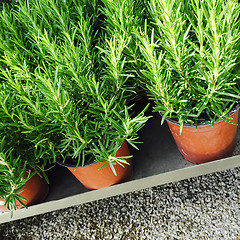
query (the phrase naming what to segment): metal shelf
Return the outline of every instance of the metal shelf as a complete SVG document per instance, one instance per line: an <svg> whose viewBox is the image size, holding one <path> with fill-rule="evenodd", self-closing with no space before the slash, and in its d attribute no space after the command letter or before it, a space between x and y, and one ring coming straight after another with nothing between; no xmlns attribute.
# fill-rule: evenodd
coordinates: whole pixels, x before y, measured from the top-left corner
<svg viewBox="0 0 240 240"><path fill-rule="evenodd" d="M12 219L8 213L0 214L0 223L7 222L65 208L80 204L139 190L176 181L207 174L224 170L240 166L240 128L238 124L237 142L237 146L233 157L223 159L199 165L195 165L185 160L179 152L168 128L167 124L160 126L160 119L159 115L154 115L142 130L140 134L143 143L139 145L140 150L138 151L131 149L131 153L134 157L134 175L131 181L115 185L110 187L97 190L89 191L66 169L60 166L57 166L49 172L50 186L50 191L48 197L43 203L28 207L28 209L20 209L15 212Z"/></svg>

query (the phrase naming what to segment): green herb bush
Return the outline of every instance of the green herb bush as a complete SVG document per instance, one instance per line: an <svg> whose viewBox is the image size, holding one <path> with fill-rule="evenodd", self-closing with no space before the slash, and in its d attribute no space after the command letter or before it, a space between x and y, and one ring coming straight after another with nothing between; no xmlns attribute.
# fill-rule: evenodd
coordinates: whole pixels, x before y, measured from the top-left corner
<svg viewBox="0 0 240 240"><path fill-rule="evenodd" d="M134 146L138 137L137 132L141 129L148 118L144 116L145 109L136 116L133 116L129 99L134 98L136 85L133 74L130 70L131 60L130 39L120 33L112 35L110 30L115 31L111 26L105 27L108 17L103 3L96 0L90 2L86 0L57 0L38 0L28 1L20 0L10 6L4 5L1 15L1 41L0 45L1 63L1 88L5 87L13 99L13 103L17 120L22 132L29 137L29 142L33 143L37 153L41 153L53 159L59 158L71 160L76 166L92 161L103 162L103 166L109 164L116 175L114 167L116 163L126 163L125 159L115 157L117 151L124 140ZM130 19L132 12L128 12L130 6L129 1L123 1L123 9L125 16Z"/></svg>
<svg viewBox="0 0 240 240"><path fill-rule="evenodd" d="M38 174L42 177L49 181L45 173L51 166L49 159L52 159L52 154L47 154L51 151L46 151L46 146L39 144L38 148L32 141L39 135L38 127L42 124L32 115L26 102L34 96L30 94L34 91L30 85L25 80L25 85L21 84L21 81L24 81L24 76L20 73L24 71L21 69L27 66L23 59L27 59L30 54L29 50L24 49L22 30L20 23L18 23L12 10L13 5L7 5L1 5L0 22L0 98L0 136L1 140L0 151L0 195L1 201L4 201L5 205L11 213L16 210L19 204L25 207L24 200L20 195L25 184L34 174ZM14 38L14 34L19 37ZM25 172L27 174L24 179ZM29 170L31 167L31 173Z"/></svg>
<svg viewBox="0 0 240 240"><path fill-rule="evenodd" d="M229 112L234 109L239 102L240 94L239 68L240 44L240 17L239 19L240 6L237 0L201 0L193 0L189 1L181 0L150 0L148 6L148 11L151 16L151 21L146 22L143 28L136 30L142 55L142 60L146 66L141 71L144 76L146 86L156 103L155 110L163 113L162 122L166 118L172 118L179 122L182 127L185 122L196 126L200 123L213 123L222 119L227 121Z"/></svg>
<svg viewBox="0 0 240 240"><path fill-rule="evenodd" d="M26 181L27 181L32 177L33 173L29 173L24 179L24 177L26 170L27 162L22 159L20 155L18 157L13 151L13 149L9 149L5 147L4 137L1 142L0 151L0 195L1 201L4 201L4 204L9 211L10 209L11 215L15 209L16 210L19 204L26 207L23 201L27 200L20 196L20 194L22 189L25 185Z"/></svg>

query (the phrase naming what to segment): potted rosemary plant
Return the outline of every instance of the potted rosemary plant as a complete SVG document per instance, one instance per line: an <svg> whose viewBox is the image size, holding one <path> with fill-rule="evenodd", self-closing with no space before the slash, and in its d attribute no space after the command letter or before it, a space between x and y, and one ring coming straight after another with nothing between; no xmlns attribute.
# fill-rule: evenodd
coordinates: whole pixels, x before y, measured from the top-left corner
<svg viewBox="0 0 240 240"><path fill-rule="evenodd" d="M18 208L38 203L44 200L47 195L49 189L47 181L47 177L44 171L50 166L48 161L49 157L48 152L43 144L36 146L32 140L39 139L42 131L38 131L42 124L36 121L33 115L29 111L28 106L21 100L27 92L24 93L23 86L18 81L18 77L13 72L13 68L19 67L10 61L18 57L24 56L24 52L17 52L15 46L13 31L15 35L22 31L12 13L12 5L5 5L1 6L0 21L0 72L0 135L1 140L0 153L0 200L1 198L0 210L12 212ZM21 34L17 40L21 41ZM9 62L7 61L9 55Z"/></svg>
<svg viewBox="0 0 240 240"><path fill-rule="evenodd" d="M42 147L36 148L34 144L30 140L33 134L27 134L24 132L28 131L29 124L25 126L18 122L21 117L26 120L28 117L23 111L19 112L17 105L13 104L14 100L14 96L10 96L8 93L9 89L7 89L0 83L1 92L0 103L0 113L1 117L0 122L0 136L1 140L0 149L0 211L10 211L12 215L13 210L42 202L46 197L49 190L48 179L45 173L47 164L47 160L45 152Z"/></svg>
<svg viewBox="0 0 240 240"><path fill-rule="evenodd" d="M201 163L226 157L231 155L235 147L240 91L239 56L240 20L239 16L240 8L238 1L234 0L224 1L205 0L201 1L195 0L190 1L178 0L167 1L163 0L151 0L148 7L152 21L145 24L145 27L137 31L141 52L146 66L142 71L147 87L156 103L155 110L162 113L162 123L166 119L182 155L188 160L194 163Z"/></svg>
<svg viewBox="0 0 240 240"><path fill-rule="evenodd" d="M9 149L6 146L4 137L1 142L0 151L0 211L10 211L11 215L12 215L14 211L20 208L35 204L40 203L45 199L49 191L49 187L47 182L44 177L40 175L30 166L30 160L27 161L25 158L20 155L17 155L13 148ZM35 169L37 167L34 163ZM33 165L32 161L31 165Z"/></svg>
<svg viewBox="0 0 240 240"><path fill-rule="evenodd" d="M148 118L144 116L145 109L136 116L132 116L130 100L134 94L135 86L128 83L132 75L125 66L128 62L123 53L127 49L128 43L127 38L122 38L118 35L105 39L106 32L102 27L98 17L99 13L99 1L90 2L85 0L79 1L72 0L67 2L54 0L40 1L34 0L30 2L20 0L10 9L5 10L2 20L5 26L4 33L7 39L2 43L11 42L7 44L2 44L3 57L2 62L6 65L1 69L4 82L8 85L16 99L20 100L17 109L25 109L29 118L35 120L26 132L33 135L30 140L37 147L42 147L47 153L52 154L53 159L58 159L62 162L70 164L72 172L77 175L77 167L84 168L89 163L96 165L97 171L89 170L94 175L103 175L104 183L99 185L100 180L92 184L83 183L86 187L93 189L107 186L126 179L126 174L130 174L132 166L128 167L130 157L127 148L127 143L134 146L138 137L137 132L141 129ZM29 126L29 122L21 116L20 123ZM106 181L107 177L105 170L112 175L111 179ZM121 169L126 169L127 173L120 173Z"/></svg>
<svg viewBox="0 0 240 240"><path fill-rule="evenodd" d="M48 167L50 167L45 149L40 145L37 147L31 142L31 138L35 139L34 132L30 133L29 131L29 127L34 128L34 125L30 125L29 116L21 108L21 113L19 110L13 95L7 94L12 91L2 84L1 82L0 87L1 98L0 96L0 136L1 140L0 149L0 211L10 211L12 215L14 210L41 202L46 198L49 190L48 179L45 173ZM28 120L27 124L23 123ZM21 124L21 117L23 122Z"/></svg>

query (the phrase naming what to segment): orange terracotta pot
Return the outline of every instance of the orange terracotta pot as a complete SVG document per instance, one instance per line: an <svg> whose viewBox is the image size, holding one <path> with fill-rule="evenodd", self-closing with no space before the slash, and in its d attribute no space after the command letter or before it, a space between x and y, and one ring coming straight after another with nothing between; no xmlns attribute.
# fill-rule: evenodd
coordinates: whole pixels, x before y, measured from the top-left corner
<svg viewBox="0 0 240 240"><path fill-rule="evenodd" d="M125 165L124 167L118 164L114 165L117 175L117 176L114 175L109 165L109 164L99 170L99 168L104 164L102 163L94 163L83 167L79 167L75 169L74 167L68 167L68 168L72 173L87 189L91 190L98 189L110 186L115 184L118 183L130 180L132 176L133 172L132 160L128 158L129 165ZM129 156L130 154L127 143L128 142L124 141L117 153L116 157L125 156Z"/></svg>
<svg viewBox="0 0 240 240"><path fill-rule="evenodd" d="M28 206L40 203L44 201L49 191L49 186L45 179L41 177L37 174L36 174L30 178L26 183L22 190L24 191L19 195L21 196L27 200L28 201L23 201L24 204ZM8 212L8 210L4 205L4 199L0 198L0 211L3 211ZM24 176L24 178L26 178L28 174L28 172L26 172ZM18 209L23 208L23 206L21 205L19 205ZM19 204L18 201L17 204Z"/></svg>
<svg viewBox="0 0 240 240"><path fill-rule="evenodd" d="M187 125L183 126L182 134L180 136L180 127L178 123L171 120L167 120L170 129L179 150L185 159L193 163L203 163L211 161L220 159L231 156L234 150L236 143L236 138L237 126L223 121L215 122L214 126L210 125L201 125L196 128L195 126L189 126ZM230 116L235 124L238 122L238 117L239 109L232 114Z"/></svg>

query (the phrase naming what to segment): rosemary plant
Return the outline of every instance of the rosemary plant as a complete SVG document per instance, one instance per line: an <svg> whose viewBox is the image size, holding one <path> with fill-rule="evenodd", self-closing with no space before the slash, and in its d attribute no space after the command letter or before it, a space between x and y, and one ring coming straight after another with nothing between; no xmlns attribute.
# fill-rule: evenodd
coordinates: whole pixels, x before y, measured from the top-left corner
<svg viewBox="0 0 240 240"><path fill-rule="evenodd" d="M50 165L47 165L48 156L40 145L37 150L33 143L29 140L32 136L25 133L27 129L19 124L17 116L24 117L20 112L18 114L14 112L13 100L13 97L7 96L2 88L0 102L0 113L1 117L0 122L0 135L1 139L0 152L0 197L4 204L11 213L16 210L19 205L26 207L23 201L27 200L20 196L22 189L27 181L35 174L39 174L40 176L44 176L48 182L48 179L45 172Z"/></svg>
<svg viewBox="0 0 240 240"><path fill-rule="evenodd" d="M228 121L228 115L230 111L234 109L239 102L240 95L239 66L239 59L240 17L239 19L240 7L238 1L234 0L225 1L205 0L201 1L197 0L188 1L182 0L174 0L170 1L160 0L150 0L148 10L151 15L152 21L149 23L146 22L144 29L138 31L139 44L145 64L145 68L141 71L145 75L146 85L156 103L155 110L164 113L162 121L166 118L172 118L178 121L182 127L184 123L189 123L197 126L199 123L206 122L213 123L221 119Z"/></svg>
<svg viewBox="0 0 240 240"><path fill-rule="evenodd" d="M143 111L135 117L131 117L131 108L128 104L128 97L134 93L133 88L126 84L131 75L125 66L127 59L123 57L123 53L128 43L125 38L115 37L109 41L99 37L103 35L99 18L99 1L75 0L68 1L60 0L28 1L20 0L11 8L5 6L2 12L2 22L0 51L2 55L1 64L2 85L9 89L11 95L18 123L34 145L38 152L54 158L59 157L69 159L78 166L90 161L102 162L110 165L115 174L114 164L126 163L125 159L115 157L117 151L124 140L135 146L138 132L147 120ZM96 45L101 45L100 49Z"/></svg>
<svg viewBox="0 0 240 240"><path fill-rule="evenodd" d="M11 98L9 102L8 99L11 97L6 97L3 102L1 97L0 104L0 112L1 116L0 125L0 135L1 139L0 150L0 197L6 207L12 214L14 210L16 210L19 205L26 207L23 201L28 201L21 196L22 190L26 183L33 175L38 174L45 177L48 182L48 179L44 172L46 169L46 160L45 153L41 154L41 152L36 150L33 144L26 138L26 134L22 134L20 124L16 123L14 117L17 116L13 113L9 114L13 107L11 104ZM4 94L1 92L1 96Z"/></svg>
<svg viewBox="0 0 240 240"><path fill-rule="evenodd" d="M11 4L1 6L0 21L0 78L0 136L1 140L0 151L0 197L4 202L6 207L10 210L11 214L20 205L26 207L23 201L24 199L20 194L27 181L35 174L43 175L48 181L45 171L50 167L48 151L46 151L46 147L41 144L36 148L32 140L39 136L38 128L42 125L34 116L30 116L29 108L26 103L30 98L34 98L32 94L34 90L27 82L22 73L26 70L27 66L26 62L32 54L29 49L25 48L23 33L24 32L20 24L15 17L14 10L16 1ZM31 166L31 172L27 170ZM25 82L25 84L21 84L21 81Z"/></svg>
<svg viewBox="0 0 240 240"><path fill-rule="evenodd" d="M125 1L119 0L115 1L111 0L103 0L102 12L105 17L103 27L105 30L105 35L102 37L109 40L102 43L107 43L107 45L101 47L105 49L105 55L109 57L110 60L106 63L106 68L109 68L110 65L116 64L115 68L119 66L124 62L124 71L129 73L129 79L127 79L128 89L133 89L134 91L139 90L140 75L141 75L139 71L141 62L138 61L140 54L139 49L137 45L137 40L134 31L136 27L144 23L144 17L146 13L144 6L145 1L135 0L129 0ZM112 51L112 46L118 46L122 45L121 53L116 58L119 61L114 63L110 61L115 59L115 56L111 56L110 54ZM138 97L137 94L131 94L131 97Z"/></svg>
<svg viewBox="0 0 240 240"><path fill-rule="evenodd" d="M23 201L27 199L25 199L19 195L21 193L21 189L25 186L26 181L28 181L31 177L32 175L29 171L29 173L25 179L24 177L27 163L23 161L22 160L20 156L15 156L15 154L13 154L13 149L8 149L7 151L4 147L4 139L2 139L0 147L0 197L3 202L4 200L4 205L10 210L11 214L15 210L16 210L19 205L20 204L25 207L26 207Z"/></svg>

